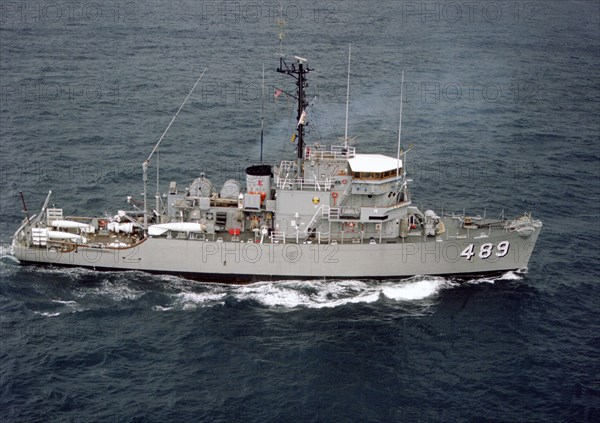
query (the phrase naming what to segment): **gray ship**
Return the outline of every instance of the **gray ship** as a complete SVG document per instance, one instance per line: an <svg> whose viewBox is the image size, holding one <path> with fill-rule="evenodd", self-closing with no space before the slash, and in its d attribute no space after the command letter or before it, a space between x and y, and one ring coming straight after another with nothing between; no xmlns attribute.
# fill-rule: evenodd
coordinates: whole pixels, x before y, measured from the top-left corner
<svg viewBox="0 0 600 423"><path fill-rule="evenodd" d="M526 269L543 223L527 214L511 219L437 213L431 210L422 211L413 206L404 164L408 151L401 151L399 138L397 157L360 153L345 140L342 146L305 143L307 75L310 71L305 59L297 57L289 64L282 57L277 72L296 78L297 124L295 136L296 156L272 166L263 164L247 167L245 181L227 180L217 193L211 181L202 174L183 190L171 181L165 194L156 196L156 205L151 209L147 201L147 171L152 155L144 162L144 200L138 203L128 197L132 210L119 212L111 217L84 217L66 216L61 208L49 207L50 192L38 215L29 216L23 200L26 218L13 237L13 254L21 263L84 267L102 270L134 270L162 274L171 274L207 281L240 283L258 281L294 279L395 279L418 275L451 275L470 276Z"/></svg>

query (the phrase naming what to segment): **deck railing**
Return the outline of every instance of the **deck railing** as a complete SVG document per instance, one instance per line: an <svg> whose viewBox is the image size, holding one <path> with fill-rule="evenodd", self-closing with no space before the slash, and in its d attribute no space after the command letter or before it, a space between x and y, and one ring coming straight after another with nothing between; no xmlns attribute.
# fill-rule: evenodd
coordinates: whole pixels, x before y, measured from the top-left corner
<svg viewBox="0 0 600 423"><path fill-rule="evenodd" d="M330 180L326 180L318 181L313 179L293 178L295 179L278 176L276 179L276 184L278 189L286 190L304 190L325 191L329 191L333 186L333 182Z"/></svg>
<svg viewBox="0 0 600 423"><path fill-rule="evenodd" d="M313 145L311 146L305 146L305 158L308 159L315 158L329 160L347 159L355 157L355 148L348 146L317 146Z"/></svg>

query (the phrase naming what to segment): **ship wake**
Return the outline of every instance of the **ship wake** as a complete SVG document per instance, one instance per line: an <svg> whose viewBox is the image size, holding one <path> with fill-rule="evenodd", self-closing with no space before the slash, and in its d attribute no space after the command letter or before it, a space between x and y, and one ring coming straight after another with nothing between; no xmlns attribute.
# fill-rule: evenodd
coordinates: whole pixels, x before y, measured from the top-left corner
<svg viewBox="0 0 600 423"><path fill-rule="evenodd" d="M0 270L9 282L18 271L26 272L33 292L51 301L47 306L34 310L35 314L50 317L102 308L140 306L158 311L192 310L211 307L246 305L270 309L327 309L362 304L382 303L424 307L428 307L436 302L444 290L448 290L463 284L489 284L501 280L521 280L523 275L517 272L507 272L501 276L476 278L462 281L448 277L419 276L391 281L347 280L328 281L320 280L303 280L259 282L246 285L228 285L194 281L173 276L151 275L141 272L101 272L80 268L20 267L9 259L0 263Z"/></svg>
<svg viewBox="0 0 600 423"><path fill-rule="evenodd" d="M416 276L411 278L384 282L378 281L346 280L331 281L309 280L262 282L245 285L221 285L195 282L171 277L170 286L178 292L172 294L173 301L168 305L155 307L156 310L191 309L229 304L242 303L256 304L264 308L283 309L307 308L312 309L333 308L356 304L366 304L380 302L428 305L437 299L442 291L456 287L465 282L452 278L425 276ZM521 280L523 275L513 272L507 272L502 275L494 277L482 277L469 280L469 284L486 284L501 280Z"/></svg>
<svg viewBox="0 0 600 423"><path fill-rule="evenodd" d="M183 280L180 286L181 291L173 295L173 302L166 307L156 307L157 310L186 309L219 305L227 303L252 303L266 308L283 309L308 308L312 309L333 308L356 304L366 304L378 302L389 302L410 303L427 305L436 299L442 291L459 285L459 282L450 278L423 276L418 276L407 279L383 282L377 281L345 280L331 281L314 280L262 282L240 286L191 283ZM471 283L494 283L491 278L474 279ZM509 274L508 279L514 278Z"/></svg>

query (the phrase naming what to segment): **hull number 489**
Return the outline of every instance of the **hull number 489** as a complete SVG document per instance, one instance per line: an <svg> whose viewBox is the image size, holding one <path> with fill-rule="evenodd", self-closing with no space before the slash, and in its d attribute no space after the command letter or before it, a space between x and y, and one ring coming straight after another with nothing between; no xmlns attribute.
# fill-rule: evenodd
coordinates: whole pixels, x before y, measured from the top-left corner
<svg viewBox="0 0 600 423"><path fill-rule="evenodd" d="M510 246L509 241L501 241L496 247L491 243L485 243L480 246L478 254L479 258L484 259L491 257L495 247L496 251L495 255L500 258L506 256L509 250ZM461 253L460 257L465 257L467 260L471 260L475 254L475 249L474 244L469 244Z"/></svg>

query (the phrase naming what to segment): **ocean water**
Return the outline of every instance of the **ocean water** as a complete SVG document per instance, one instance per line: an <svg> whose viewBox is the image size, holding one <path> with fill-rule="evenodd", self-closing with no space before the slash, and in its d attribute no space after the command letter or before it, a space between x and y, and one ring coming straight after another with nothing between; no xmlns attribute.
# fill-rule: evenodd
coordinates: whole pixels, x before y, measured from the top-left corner
<svg viewBox="0 0 600 423"><path fill-rule="evenodd" d="M595 1L369 2L356 0L303 2L155 1L98 2L0 1L0 421L181 421L584 422L600 421L600 178L600 12ZM512 215L530 212L545 223L527 272L464 281L424 276L392 281L292 281L229 286L137 273L19 266L10 255L10 238L22 220L21 190L31 212L37 212L50 188L55 202L71 214L100 214L126 208L126 196L141 197L141 166L200 73L207 72L165 138L160 150L161 190L173 179L184 187L203 170L217 187L259 160L261 73L265 65L265 160L275 162L293 155L294 104L272 95L276 88L292 89L293 81L277 74L279 18L285 19L283 53L309 58L310 140L336 144L343 138L348 44L352 44L349 135L359 151L396 154L401 70L405 72L402 144L414 145L405 167L412 176L413 203L426 209Z"/></svg>

